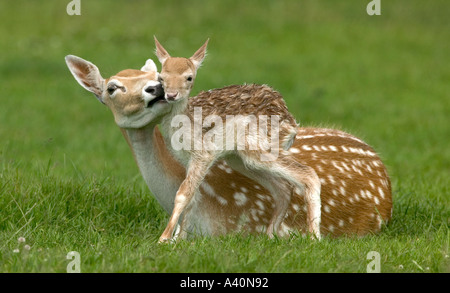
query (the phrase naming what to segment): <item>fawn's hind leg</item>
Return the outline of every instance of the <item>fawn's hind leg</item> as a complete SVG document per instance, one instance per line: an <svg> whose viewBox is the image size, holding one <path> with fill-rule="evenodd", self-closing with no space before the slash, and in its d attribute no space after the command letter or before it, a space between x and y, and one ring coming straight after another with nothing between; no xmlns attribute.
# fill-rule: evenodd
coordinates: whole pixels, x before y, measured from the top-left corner
<svg viewBox="0 0 450 293"><path fill-rule="evenodd" d="M291 178L290 182L294 184L294 188L298 188L305 197L305 201L307 206L307 222L308 230L315 238L320 239L321 205L321 196L320 198L321 186L320 180L314 169L298 162L293 158L289 156L283 156L276 162L280 162L280 168L284 168L284 174ZM296 183L298 182L303 183L299 185ZM291 190L293 195L295 190ZM287 177L286 180L290 180Z"/></svg>
<svg viewBox="0 0 450 293"><path fill-rule="evenodd" d="M272 174L265 168L256 168L253 166L248 166L244 164L243 159L237 156L231 156L226 159L227 162L232 169L255 181L268 190L272 197L275 205L272 214L272 218L265 232L271 237L277 232L278 228L274 226L274 219L279 219L283 220L290 202L290 190L287 188L288 182L284 182L284 180Z"/></svg>
<svg viewBox="0 0 450 293"><path fill-rule="evenodd" d="M301 164L288 155L282 155L273 161L264 161L260 160L260 154L253 152L246 152L245 155L240 155L246 168L253 171L244 174L257 181L271 192L276 205L273 216L267 230L267 234L271 235L278 230L285 216L290 203L295 188L298 188L305 197L305 201L307 205L307 221L308 231L313 234L316 238L320 239L320 231L321 209L320 192L321 186L319 178L316 172L311 167ZM256 178L255 174L258 174L260 178ZM276 180L270 180L271 178Z"/></svg>

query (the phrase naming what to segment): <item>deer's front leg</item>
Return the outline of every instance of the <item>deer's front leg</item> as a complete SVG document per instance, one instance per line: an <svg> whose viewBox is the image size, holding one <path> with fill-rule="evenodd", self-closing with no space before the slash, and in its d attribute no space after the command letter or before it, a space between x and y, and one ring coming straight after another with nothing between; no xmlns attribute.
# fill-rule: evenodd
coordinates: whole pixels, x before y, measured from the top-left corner
<svg viewBox="0 0 450 293"><path fill-rule="evenodd" d="M190 163L187 171L187 175L185 179L180 186L176 194L175 199L173 212L165 229L159 240L160 243L168 241L172 239L173 233L176 226L178 222L180 216L192 200L194 195L204 178L213 162L212 158L208 157L192 159Z"/></svg>

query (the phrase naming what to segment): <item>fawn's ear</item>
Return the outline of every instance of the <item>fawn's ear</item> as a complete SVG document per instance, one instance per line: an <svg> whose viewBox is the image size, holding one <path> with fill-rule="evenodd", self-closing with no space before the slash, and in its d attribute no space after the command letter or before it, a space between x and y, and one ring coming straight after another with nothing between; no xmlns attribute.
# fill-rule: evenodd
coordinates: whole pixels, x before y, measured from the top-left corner
<svg viewBox="0 0 450 293"><path fill-rule="evenodd" d="M189 58L196 68L197 69L200 67L206 55L206 50L209 40L208 38L205 43L195 52L193 56Z"/></svg>
<svg viewBox="0 0 450 293"><path fill-rule="evenodd" d="M141 69L141 71L148 72L157 72L157 67L153 60L152 59L148 59L145 64Z"/></svg>
<svg viewBox="0 0 450 293"><path fill-rule="evenodd" d="M98 68L94 64L79 57L73 55L69 55L64 58L70 71L79 84L87 90L91 92L96 96L99 101L103 103L101 98L103 90L104 80L101 75Z"/></svg>
<svg viewBox="0 0 450 293"><path fill-rule="evenodd" d="M156 37L155 35L154 37L156 48L156 55L161 64L165 64L164 63L169 57L171 57L169 54L159 42Z"/></svg>

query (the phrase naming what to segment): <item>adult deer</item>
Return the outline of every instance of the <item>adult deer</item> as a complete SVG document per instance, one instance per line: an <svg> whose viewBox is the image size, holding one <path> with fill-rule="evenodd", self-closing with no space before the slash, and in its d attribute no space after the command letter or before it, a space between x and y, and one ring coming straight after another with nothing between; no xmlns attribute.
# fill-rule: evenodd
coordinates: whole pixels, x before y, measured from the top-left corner
<svg viewBox="0 0 450 293"><path fill-rule="evenodd" d="M391 219L392 205L390 181L384 165L372 148L358 138L338 130L318 128L298 128L295 142L289 150L297 161L314 168L322 183L321 194L322 209L321 234L336 237L343 235L362 235L379 232L383 223ZM140 171L151 192L167 213L171 213L174 207L175 194L186 175L184 167L174 159L157 127L161 117L169 112L172 106L164 100L154 63L149 60L141 70L123 70L107 79L103 78L95 65L78 57L69 55L65 58L69 69L79 84L92 93L112 111L115 120L131 149ZM192 234L217 235L235 232L260 233L266 231L273 214L274 204L272 195L263 186L234 170L220 159L209 171L199 189L198 194L202 200L194 203L189 213L183 215L185 226L178 237L185 237ZM279 236L288 235L292 232L307 232L305 198L300 194L294 192L285 217L277 232ZM221 95L221 89L201 93L189 99L189 104L193 105L197 99L204 99L203 95Z"/></svg>
<svg viewBox="0 0 450 293"><path fill-rule="evenodd" d="M268 86L255 85L233 86L220 89L218 94L205 94L197 96L193 105L194 111L188 105L188 99L199 68L206 54L207 41L190 58L172 57L155 38L156 54L162 65L160 80L165 92L165 97L168 102L174 105L170 113L163 117L161 127L167 139L174 143L173 138L179 130L179 114L187 118L184 123L193 124L193 127L182 127L184 147L180 147L173 152L176 158L186 166L187 174L175 197L175 206L166 229L161 236L160 241L166 241L171 239L180 216L185 210L190 208L190 204L194 199L195 194L210 169L218 159L223 159L236 170L256 181L270 191L275 203L273 214L266 232L271 237L279 228L286 214L294 188L304 195L307 208L307 221L308 231L315 237L320 239L320 221L321 217L320 198L320 181L314 169L297 161L286 150L290 148L296 135L297 125L295 119L288 110L282 96ZM253 124L254 131L246 131L247 124ZM207 144L206 137L214 137L214 143ZM271 117L271 125L267 123L267 117ZM201 114L196 115L196 107Z"/></svg>

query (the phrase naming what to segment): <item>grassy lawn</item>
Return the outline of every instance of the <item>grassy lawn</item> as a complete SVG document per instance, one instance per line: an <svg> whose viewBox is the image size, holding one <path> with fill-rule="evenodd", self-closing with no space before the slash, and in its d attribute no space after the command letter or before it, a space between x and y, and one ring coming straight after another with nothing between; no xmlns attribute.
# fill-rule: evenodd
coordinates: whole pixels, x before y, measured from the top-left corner
<svg viewBox="0 0 450 293"><path fill-rule="evenodd" d="M66 6L70 1L35 1L17 0L0 3L0 272L65 272L69 261L65 257L70 250L80 252L82 272L366 272L368 252L376 251L381 255L381 272L450 272L450 65L450 7L445 0L430 1L408 0L382 1L382 16L367 16L366 6L370 1L297 0L207 1L81 1L81 16L67 16ZM170 245L156 244L169 218L147 189L125 141L108 110L76 83L65 65L64 55L73 54L94 62L106 77L126 68L140 68L148 57L155 60L153 34L157 37L173 55L190 56L209 36L210 40L208 55L198 75L194 91L252 82L269 84L282 93L291 111L302 124L338 127L363 138L380 153L392 179L394 208L393 221L380 234L363 237L324 238L321 242L295 237L288 239L269 239L264 236L229 235L216 238L199 238ZM18 243L18 237L24 237L26 242Z"/></svg>

